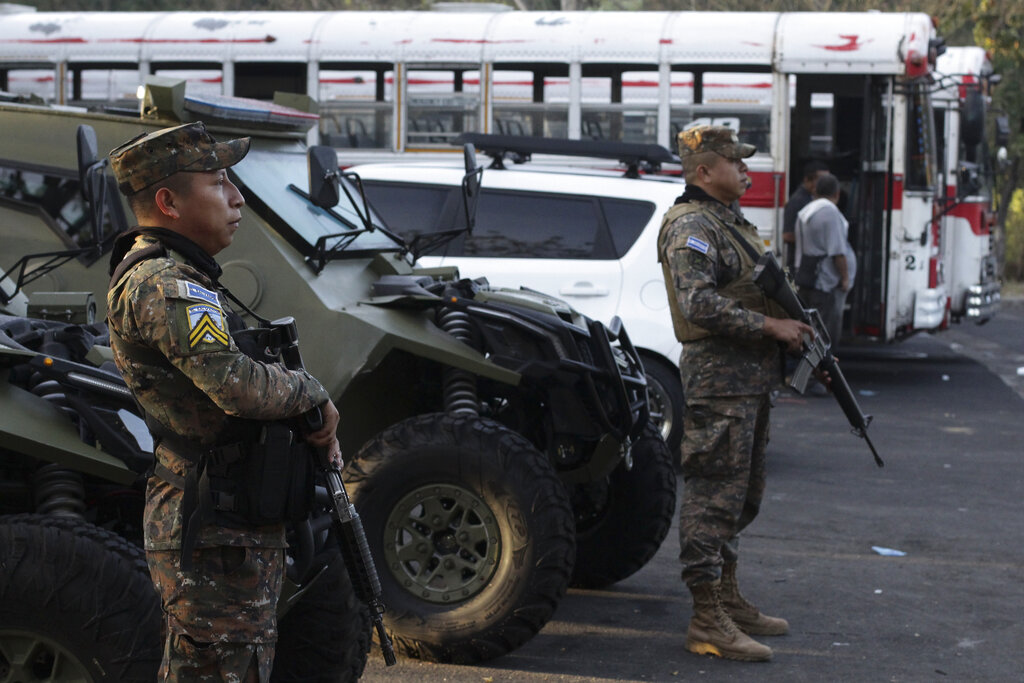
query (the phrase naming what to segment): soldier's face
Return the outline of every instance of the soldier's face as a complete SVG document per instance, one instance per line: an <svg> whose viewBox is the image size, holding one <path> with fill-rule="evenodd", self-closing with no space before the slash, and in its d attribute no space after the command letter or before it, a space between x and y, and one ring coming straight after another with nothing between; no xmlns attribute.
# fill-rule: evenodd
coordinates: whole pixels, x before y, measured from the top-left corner
<svg viewBox="0 0 1024 683"><path fill-rule="evenodd" d="M747 174L748 168L743 159L732 159L716 154L714 163L710 164L704 168L702 179L706 184L704 188L710 195L727 204L739 199L746 191L751 183Z"/></svg>
<svg viewBox="0 0 1024 683"><path fill-rule="evenodd" d="M228 178L226 170L222 169L216 171L189 173L191 184L187 192L177 198L179 215L178 225L181 232L201 246L211 257L230 245L241 218L241 211L244 201L238 189Z"/></svg>

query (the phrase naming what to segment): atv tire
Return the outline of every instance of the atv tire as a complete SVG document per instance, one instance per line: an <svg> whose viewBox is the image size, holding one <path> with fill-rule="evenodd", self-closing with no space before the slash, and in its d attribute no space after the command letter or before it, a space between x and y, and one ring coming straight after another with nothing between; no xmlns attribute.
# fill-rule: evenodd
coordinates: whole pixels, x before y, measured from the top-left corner
<svg viewBox="0 0 1024 683"><path fill-rule="evenodd" d="M518 648L536 634L551 617L567 588L575 552L572 511L565 490L547 459L524 438L490 419L467 415L426 414L399 422L369 442L345 471L378 566L387 607L385 622L397 650L408 656L435 662L475 663L495 658Z"/></svg>
<svg viewBox="0 0 1024 683"><path fill-rule="evenodd" d="M278 623L279 632L271 680L277 683L295 682L312 683L346 683L359 680L364 670L371 641L371 624L368 611L357 598L339 551L336 547L327 553L326 565L309 589Z"/></svg>
<svg viewBox="0 0 1024 683"><path fill-rule="evenodd" d="M0 518L0 678L6 680L57 681L155 681L162 654L162 620L159 600L148 575L143 551L112 532L78 520L32 515Z"/></svg>
<svg viewBox="0 0 1024 683"><path fill-rule="evenodd" d="M628 470L623 462L603 481L577 485L572 491L577 530L577 555L572 581L573 587L590 588L604 588L630 576L644 566L656 553L671 527L676 503L676 479L674 458L661 437L658 428L651 422L631 448L633 467Z"/></svg>

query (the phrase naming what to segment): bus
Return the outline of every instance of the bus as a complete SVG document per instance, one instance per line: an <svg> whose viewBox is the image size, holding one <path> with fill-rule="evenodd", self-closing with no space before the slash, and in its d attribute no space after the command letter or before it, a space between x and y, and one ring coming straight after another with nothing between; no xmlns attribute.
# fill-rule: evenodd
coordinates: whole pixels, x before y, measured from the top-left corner
<svg viewBox="0 0 1024 683"><path fill-rule="evenodd" d="M187 79L190 93L231 95L267 100L277 91L305 93L318 101L320 122L308 141L336 146L343 166L409 155L451 153L463 133L493 133L551 138L656 143L671 149L677 132L701 122L728 125L759 150L748 162L753 185L741 201L746 216L760 228L767 246L780 250L783 208L807 160L823 160L840 179L859 269L844 327L846 335L888 341L946 326L953 317L950 295L962 290L954 240L942 240L945 225L956 216L942 179L934 108L936 61L944 45L928 16L920 13L840 12L500 12L488 5L487 11L14 13L0 21L0 90L35 96L63 105L139 108L135 90L151 74Z"/></svg>
<svg viewBox="0 0 1024 683"><path fill-rule="evenodd" d="M940 86L933 98L936 121L939 161L942 181L939 189L943 191L938 249L942 252L941 263L946 266L950 312L954 320L963 319L984 322L994 314L1000 302L998 267L992 238L997 214L993 207L996 164L990 143L1003 148L1008 142L1008 126L1004 118L990 118L987 111L992 89L1002 78L994 72L985 50L979 47L951 47L937 60L936 79ZM991 136L982 134L990 127L994 129Z"/></svg>

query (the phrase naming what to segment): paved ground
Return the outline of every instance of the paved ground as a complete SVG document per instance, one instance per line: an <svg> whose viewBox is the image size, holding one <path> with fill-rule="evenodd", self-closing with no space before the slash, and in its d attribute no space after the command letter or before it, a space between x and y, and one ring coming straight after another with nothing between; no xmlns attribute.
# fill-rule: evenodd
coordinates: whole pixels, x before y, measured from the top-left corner
<svg viewBox="0 0 1024 683"><path fill-rule="evenodd" d="M864 442L851 435L834 400L782 396L773 415L769 488L762 513L743 540L740 576L746 592L767 610L790 618L792 634L766 640L776 651L769 664L744 664L694 656L684 651L682 633L690 612L688 597L678 579L676 528L649 566L607 591L570 591L546 628L523 648L484 666L459 667L404 660L388 671L374 650L364 681L786 681L1024 681L1024 516L1023 379L1015 369L1024 365L1024 302L1007 302L1001 315L984 327L960 326L936 337L922 336L882 349L844 349L839 357L865 411L876 416L870 432L887 465L876 469ZM880 556L872 546L897 550L905 556Z"/></svg>

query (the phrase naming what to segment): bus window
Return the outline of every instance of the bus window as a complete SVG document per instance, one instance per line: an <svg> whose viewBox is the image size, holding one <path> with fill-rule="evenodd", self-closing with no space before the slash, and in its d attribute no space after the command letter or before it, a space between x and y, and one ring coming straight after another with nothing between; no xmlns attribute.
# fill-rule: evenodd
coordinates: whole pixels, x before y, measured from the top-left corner
<svg viewBox="0 0 1024 683"><path fill-rule="evenodd" d="M905 184L907 190L930 190L936 187L936 150L934 120L929 94L920 86L915 86L907 99L908 109L908 119Z"/></svg>
<svg viewBox="0 0 1024 683"><path fill-rule="evenodd" d="M56 96L55 77L55 69L51 67L44 69L33 68L28 70L20 68L0 70L0 90L23 96L35 95L49 102L53 102Z"/></svg>
<svg viewBox="0 0 1024 683"><path fill-rule="evenodd" d="M558 138L568 138L568 66L555 64L531 69L525 65L521 68L517 65L495 65L492 72L493 94L493 120L490 131L500 134Z"/></svg>
<svg viewBox="0 0 1024 683"><path fill-rule="evenodd" d="M740 141L757 146L757 154L770 154L770 134L771 112L769 107L755 106L692 105L685 107L672 107L672 130L674 135L681 131L697 125L711 125L724 126L735 130Z"/></svg>
<svg viewBox="0 0 1024 683"><path fill-rule="evenodd" d="M621 65L585 64L582 68L581 138L588 139L646 143L655 142L657 135L657 94L658 74L656 70L642 71L627 71ZM644 87L650 83L654 87Z"/></svg>
<svg viewBox="0 0 1024 683"><path fill-rule="evenodd" d="M93 64L69 64L66 87L69 104L79 105L96 104L119 106L137 106L137 90L140 83L139 69L136 64L113 65Z"/></svg>
<svg viewBox="0 0 1024 683"><path fill-rule="evenodd" d="M465 87L465 74L477 70L468 66L464 68L441 69L437 67L409 68L405 74L407 103L406 145L413 148L426 146L449 148L452 140L464 132L474 132L479 130L481 100L478 87L473 91Z"/></svg>
<svg viewBox="0 0 1024 683"><path fill-rule="evenodd" d="M349 69L333 68L329 65L321 64L318 98L320 105L320 130L323 143L337 148L389 148L393 139L394 72L390 65L382 64L356 65L365 68Z"/></svg>
<svg viewBox="0 0 1024 683"><path fill-rule="evenodd" d="M275 62L271 63L261 62L236 62L234 69L234 96L268 101L273 100L274 92L296 93L303 94L307 93L307 67L306 63L288 62Z"/></svg>
<svg viewBox="0 0 1024 683"><path fill-rule="evenodd" d="M164 65L153 63L151 72L155 75L185 80L188 93L194 95L218 95L222 94L223 73L220 64L197 64L184 69L182 65Z"/></svg>

